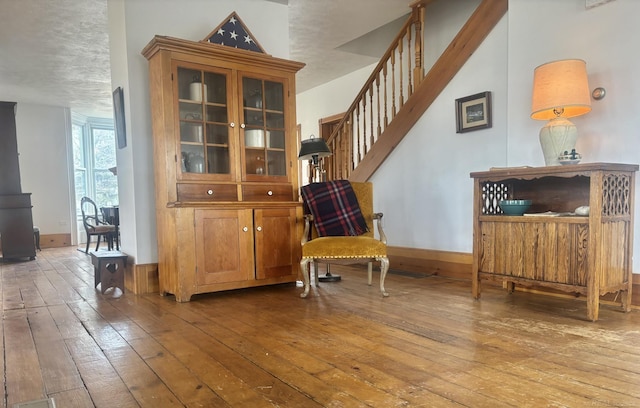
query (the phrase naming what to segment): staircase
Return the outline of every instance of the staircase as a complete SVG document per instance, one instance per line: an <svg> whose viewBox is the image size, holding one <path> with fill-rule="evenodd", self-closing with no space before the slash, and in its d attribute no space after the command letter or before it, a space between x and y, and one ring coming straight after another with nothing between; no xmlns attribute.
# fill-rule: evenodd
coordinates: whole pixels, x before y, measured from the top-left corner
<svg viewBox="0 0 640 408"><path fill-rule="evenodd" d="M438 96L504 15L508 8L508 0L483 0L440 57L426 75L424 71L424 46L423 41L425 8L435 0L418 0L411 5L412 11L408 19L327 141L334 155L323 159L328 180L347 179L354 181L366 181L384 161Z"/></svg>

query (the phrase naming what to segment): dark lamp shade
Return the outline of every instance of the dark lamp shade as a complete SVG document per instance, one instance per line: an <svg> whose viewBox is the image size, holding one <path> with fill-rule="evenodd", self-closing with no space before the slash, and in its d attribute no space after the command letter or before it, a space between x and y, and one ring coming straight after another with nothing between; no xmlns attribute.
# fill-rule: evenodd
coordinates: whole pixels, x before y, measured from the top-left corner
<svg viewBox="0 0 640 408"><path fill-rule="evenodd" d="M321 138L312 138L301 141L301 146L298 157L299 160L307 160L312 159L315 155L319 158L330 156L332 153L325 141Z"/></svg>
<svg viewBox="0 0 640 408"><path fill-rule="evenodd" d="M548 120L559 116L567 118L585 114L591 110L590 95L585 61L577 59L550 62L537 67L534 71L531 118L538 120Z"/></svg>

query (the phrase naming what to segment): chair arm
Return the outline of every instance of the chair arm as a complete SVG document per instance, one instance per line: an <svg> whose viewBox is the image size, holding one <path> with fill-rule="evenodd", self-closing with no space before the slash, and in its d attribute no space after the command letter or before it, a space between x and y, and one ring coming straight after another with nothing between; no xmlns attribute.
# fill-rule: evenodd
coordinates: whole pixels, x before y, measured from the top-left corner
<svg viewBox="0 0 640 408"><path fill-rule="evenodd" d="M313 220L313 216L310 214L304 214L303 217L305 222L305 226L303 234L301 240L301 245L304 245L309 240L309 236L311 229L311 225Z"/></svg>
<svg viewBox="0 0 640 408"><path fill-rule="evenodd" d="M100 219L99 217L91 215L86 215L83 219L83 223L86 229L92 230L90 231L95 233L96 227L103 225L112 225ZM88 221L93 220L94 224L93 224Z"/></svg>
<svg viewBox="0 0 640 408"><path fill-rule="evenodd" d="M386 245L387 241L386 236L382 227L381 221L383 217L383 213L373 213L373 218L376 222L377 227L379 235L379 240L382 242Z"/></svg>

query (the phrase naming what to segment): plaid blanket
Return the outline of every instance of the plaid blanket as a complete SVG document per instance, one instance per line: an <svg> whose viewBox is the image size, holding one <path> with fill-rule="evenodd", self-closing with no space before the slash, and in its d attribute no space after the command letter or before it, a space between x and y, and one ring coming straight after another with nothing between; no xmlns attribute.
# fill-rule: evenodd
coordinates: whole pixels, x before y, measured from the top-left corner
<svg viewBox="0 0 640 408"><path fill-rule="evenodd" d="M357 199L349 181L345 180L336 180L320 183L313 183L303 186L301 190L305 203L313 216L315 226L319 236L356 236L368 231L366 222L361 212Z"/></svg>

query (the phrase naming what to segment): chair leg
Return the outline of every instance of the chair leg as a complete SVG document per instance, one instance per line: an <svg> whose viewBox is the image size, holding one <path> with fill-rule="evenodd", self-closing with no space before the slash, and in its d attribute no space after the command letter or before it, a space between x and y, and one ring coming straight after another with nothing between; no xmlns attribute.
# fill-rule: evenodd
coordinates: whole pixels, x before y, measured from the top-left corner
<svg viewBox="0 0 640 408"><path fill-rule="evenodd" d="M309 293L310 289L310 278L309 276L310 272L309 268L311 260L312 259L303 258L300 263L300 268L304 281L304 292L300 294L301 299L302 298L306 298Z"/></svg>
<svg viewBox="0 0 640 408"><path fill-rule="evenodd" d="M39 228L34 226L34 236L35 246L36 250L41 251L40 244L40 233Z"/></svg>
<svg viewBox="0 0 640 408"><path fill-rule="evenodd" d="M95 250L98 251L100 243L101 237L100 235L97 235L97 241Z"/></svg>
<svg viewBox="0 0 640 408"><path fill-rule="evenodd" d="M383 297L385 297L389 296L384 287L384 283L387 273L389 269L389 259L386 257L378 258L378 259L381 263L380 289L382 293Z"/></svg>
<svg viewBox="0 0 640 408"><path fill-rule="evenodd" d="M370 261L369 261L367 266L368 276L368 285L371 286L372 284L372 275L373 263Z"/></svg>
<svg viewBox="0 0 640 408"><path fill-rule="evenodd" d="M89 254L88 253L88 252L90 244L90 235L87 235L87 239L85 253Z"/></svg>

